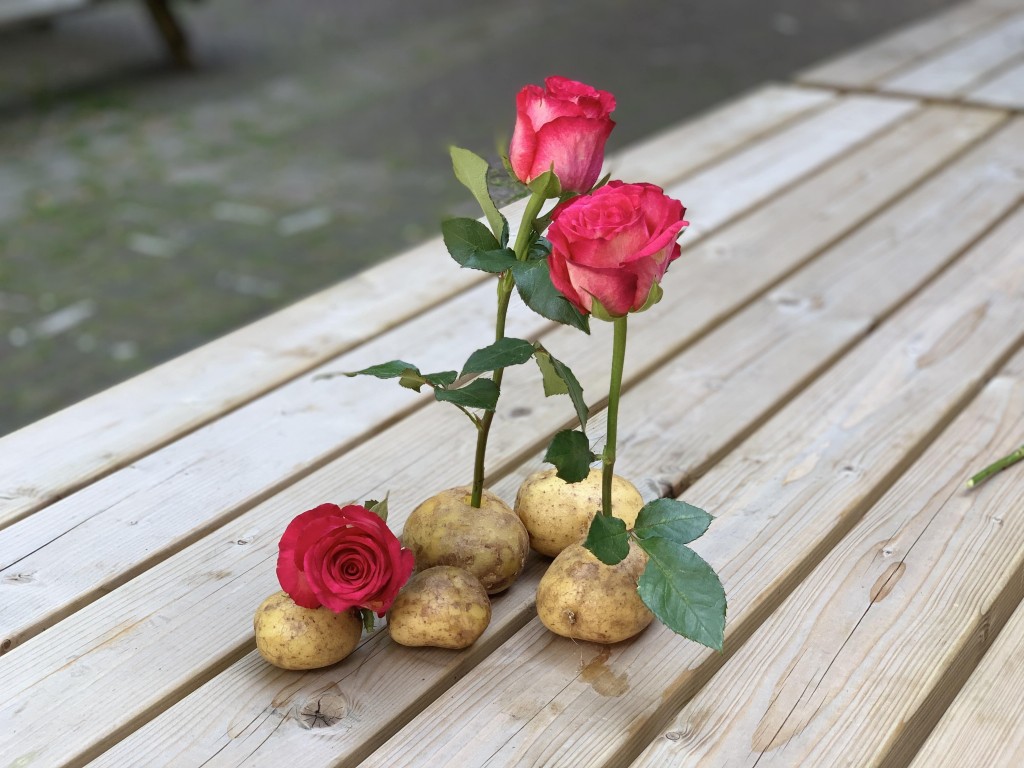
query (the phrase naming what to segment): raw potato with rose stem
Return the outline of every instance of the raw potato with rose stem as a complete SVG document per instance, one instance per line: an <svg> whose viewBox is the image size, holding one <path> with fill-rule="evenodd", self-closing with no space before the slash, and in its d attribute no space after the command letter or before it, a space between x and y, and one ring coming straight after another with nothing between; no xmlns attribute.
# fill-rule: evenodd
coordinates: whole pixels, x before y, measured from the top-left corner
<svg viewBox="0 0 1024 768"><path fill-rule="evenodd" d="M555 469L541 470L530 475L521 485L515 501L515 510L529 533L530 545L541 554L554 558L567 547L584 539L588 532L591 522L602 506L602 470L594 467L583 481L569 484L557 477ZM627 479L614 475L612 483L612 515L625 521L628 528L632 528L644 503L640 493Z"/></svg>
<svg viewBox="0 0 1024 768"><path fill-rule="evenodd" d="M254 628L258 652L263 658L274 666L290 670L308 670L332 665L347 657L358 645L363 627L360 616L353 610L335 613L324 607L309 609L296 605L285 591L278 591L267 598L258 608L254 617Z"/></svg>
<svg viewBox="0 0 1024 768"><path fill-rule="evenodd" d="M450 566L435 566L416 574L401 591L388 613L388 626L392 639L401 645L418 647L423 646L460 649L470 646L483 634L491 619L491 606L487 593L477 578L466 570Z"/></svg>
<svg viewBox="0 0 1024 768"><path fill-rule="evenodd" d="M524 567L529 548L529 536L519 517L498 497L489 491L483 490L481 509L471 507L471 488L464 486L443 491L420 504L407 519L402 536L404 546L413 551L417 570L423 571L439 564L464 568L478 578L488 594L498 593L512 585Z"/></svg>
<svg viewBox="0 0 1024 768"><path fill-rule="evenodd" d="M623 641L638 634L650 624L654 616L641 599L637 591L637 585L646 565L647 555L631 540L628 556L615 566L606 565L580 544L571 545L558 555L540 581L537 592L536 605L539 619L552 632L570 639L609 644Z"/></svg>

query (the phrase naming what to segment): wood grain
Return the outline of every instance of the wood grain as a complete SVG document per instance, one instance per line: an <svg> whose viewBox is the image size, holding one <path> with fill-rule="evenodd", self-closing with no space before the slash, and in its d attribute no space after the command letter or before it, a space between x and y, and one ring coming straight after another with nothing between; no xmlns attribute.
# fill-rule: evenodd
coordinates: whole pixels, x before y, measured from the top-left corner
<svg viewBox="0 0 1024 768"><path fill-rule="evenodd" d="M634 764L635 768L712 765L747 766L837 765L880 766L906 765L1024 594L1024 475L1017 473L969 493L963 480L990 457L1013 451L1024 432L1024 353L981 394L843 540L666 729ZM994 765L981 754L1000 751L997 740L978 750L960 751L958 765ZM1003 290L1024 298L1024 247L1016 249L1019 269Z"/></svg>
<svg viewBox="0 0 1024 768"><path fill-rule="evenodd" d="M975 102L1018 110L1024 110L1024 59L989 80L984 82L968 93L967 100Z"/></svg>

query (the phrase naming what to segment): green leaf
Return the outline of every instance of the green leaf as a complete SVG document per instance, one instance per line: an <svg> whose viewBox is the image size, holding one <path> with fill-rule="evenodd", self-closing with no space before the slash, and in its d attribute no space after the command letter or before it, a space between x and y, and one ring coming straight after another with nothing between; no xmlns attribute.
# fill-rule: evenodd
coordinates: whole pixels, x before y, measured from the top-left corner
<svg viewBox="0 0 1024 768"><path fill-rule="evenodd" d="M592 192L606 185L610 179L611 173L606 173L594 186L590 191Z"/></svg>
<svg viewBox="0 0 1024 768"><path fill-rule="evenodd" d="M660 537L636 540L649 556L648 563L639 581L638 591L642 600L663 623L676 633L715 650L722 651L727 605L725 591L718 576L710 565L689 548Z"/></svg>
<svg viewBox="0 0 1024 768"><path fill-rule="evenodd" d="M558 177L554 172L553 168L537 177L527 185L530 190L537 194L541 194L548 199L558 198L562 192L561 186Z"/></svg>
<svg viewBox="0 0 1024 768"><path fill-rule="evenodd" d="M542 236L538 236L530 245L527 252L527 260L534 260L545 259L550 255L552 246L549 240Z"/></svg>
<svg viewBox="0 0 1024 768"><path fill-rule="evenodd" d="M510 234L510 228L507 219L499 213L500 218L502 225L500 232L499 242L502 249L508 246Z"/></svg>
<svg viewBox="0 0 1024 768"><path fill-rule="evenodd" d="M567 483L574 483L579 482L588 476L590 469L589 465L598 457L590 450L588 439L584 433L574 430L562 430L556 434L549 445L543 460L556 466L556 475Z"/></svg>
<svg viewBox="0 0 1024 768"><path fill-rule="evenodd" d="M368 375L383 379L397 378L410 374L419 375L419 369L413 365L401 360L393 360L385 363L376 365L357 371L344 373L345 376L352 377L359 375Z"/></svg>
<svg viewBox="0 0 1024 768"><path fill-rule="evenodd" d="M387 493L385 497L382 501L368 500L364 502L364 507L379 517L386 522L388 515L388 496Z"/></svg>
<svg viewBox="0 0 1024 768"><path fill-rule="evenodd" d="M619 518L605 516L599 512L592 521L584 546L588 550L604 563L608 565L615 565L622 561L629 553L629 538L625 522Z"/></svg>
<svg viewBox="0 0 1024 768"><path fill-rule="evenodd" d="M425 382L435 387L441 387L446 388L451 386L458 377L457 371L444 371L422 375Z"/></svg>
<svg viewBox="0 0 1024 768"><path fill-rule="evenodd" d="M483 211L493 233L497 236L502 231L502 218L490 196L487 184L487 175L489 166L487 161L467 149L451 146L450 151L454 172L457 179L471 192Z"/></svg>
<svg viewBox="0 0 1024 768"><path fill-rule="evenodd" d="M422 386L427 383L423 376L411 372L406 375L401 376L399 379L400 386L419 392Z"/></svg>
<svg viewBox="0 0 1024 768"><path fill-rule="evenodd" d="M447 249L454 259L462 266L467 259L479 252L484 252L501 249L500 243L496 236L483 224L475 219L465 218L453 218L443 221L441 226L443 238Z"/></svg>
<svg viewBox="0 0 1024 768"><path fill-rule="evenodd" d="M635 535L641 539L659 537L681 544L687 544L697 539L705 533L713 519L706 511L682 501L674 499L663 498L653 500L645 505L638 514L634 528Z"/></svg>
<svg viewBox="0 0 1024 768"><path fill-rule="evenodd" d="M463 387L456 389L435 389L435 397L437 401L448 402L468 408L476 408L491 411L495 410L500 391L491 379L481 378L473 381Z"/></svg>
<svg viewBox="0 0 1024 768"><path fill-rule="evenodd" d="M542 316L589 333L589 322L587 317L573 306L554 286L551 281L547 260L528 260L512 265L512 272L519 294L528 307Z"/></svg>
<svg viewBox="0 0 1024 768"><path fill-rule="evenodd" d="M462 370L462 375L490 371L524 363L534 355L534 346L530 342L517 338L505 337L491 345L477 350L470 355Z"/></svg>
<svg viewBox="0 0 1024 768"><path fill-rule="evenodd" d="M373 631L375 622L375 617L372 610L363 608L364 609L360 609L360 615L365 632L369 633Z"/></svg>
<svg viewBox="0 0 1024 768"><path fill-rule="evenodd" d="M496 274L506 271L515 265L517 261L514 250L507 248L497 250L483 251L476 251L462 263L462 267L469 268Z"/></svg>
<svg viewBox="0 0 1024 768"><path fill-rule="evenodd" d="M535 359L542 374L544 391L546 397L563 394L568 394L569 390L565 382L558 374L552 362L551 356L543 347L538 344L534 354Z"/></svg>

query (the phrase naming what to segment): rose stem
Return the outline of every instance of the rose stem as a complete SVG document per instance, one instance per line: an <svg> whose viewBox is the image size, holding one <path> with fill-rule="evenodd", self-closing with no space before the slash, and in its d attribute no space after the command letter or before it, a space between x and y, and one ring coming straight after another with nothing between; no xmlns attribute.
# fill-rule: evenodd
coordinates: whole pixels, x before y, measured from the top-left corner
<svg viewBox="0 0 1024 768"><path fill-rule="evenodd" d="M969 479L965 486L970 489L976 486L1010 466L1024 459L1024 446L1022 446L1015 451L990 465Z"/></svg>
<svg viewBox="0 0 1024 768"><path fill-rule="evenodd" d="M481 508L487 442L495 411L486 411L481 420L478 431L471 498L470 505L475 508ZM517 236L514 251L519 261L525 261L534 225L546 198L542 193L533 192L529 198ZM505 327L507 312L514 284L514 280L510 271L506 271L500 277L498 283L498 301L495 328L495 342L499 341L505 337ZM504 369L500 367L493 372L494 385L500 390Z"/></svg>
<svg viewBox="0 0 1024 768"><path fill-rule="evenodd" d="M614 466L616 455L617 418L623 371L627 336L627 316L614 318L614 334L611 373L606 421L606 443L603 453L602 496L602 515L612 517L612 485Z"/></svg>

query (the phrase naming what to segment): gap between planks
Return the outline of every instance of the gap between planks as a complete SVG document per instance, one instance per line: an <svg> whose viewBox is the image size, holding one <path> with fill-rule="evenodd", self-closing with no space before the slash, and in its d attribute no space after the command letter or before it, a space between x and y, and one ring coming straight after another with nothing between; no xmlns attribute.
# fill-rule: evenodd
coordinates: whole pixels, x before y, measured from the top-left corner
<svg viewBox="0 0 1024 768"><path fill-rule="evenodd" d="M272 670L268 670L266 677L270 678L269 682L265 679L261 682L256 683L256 690L233 690L225 691L223 697L209 696L213 700L209 702L204 702L202 690L198 692L188 699L176 705L157 721L138 732L137 737L133 737L112 754L129 754L141 749L147 749L146 745L161 743L161 739L170 739L167 728L173 728L175 724L179 722L179 718L192 717L192 713L199 711L205 711L205 717L201 718L204 722L217 722L218 714L221 710L218 706L217 702L225 703L235 701L252 701L255 695L256 699L254 706L258 708L261 697L271 695L268 689L274 686L274 680L278 679L277 674ZM837 302L843 307L844 302L855 302L857 294L866 293L873 295L880 292L884 294L886 290L895 291L900 290L890 285L893 281L890 276L887 280L884 265L887 261L888 250L884 242L880 248L876 247L874 254L874 259L880 260L882 264L876 264L866 257L861 272L857 279L861 281L868 279L868 284L871 288L866 288L864 283L860 282L861 288L857 288L857 280L850 284L843 286L841 280L839 287L832 287L835 296L830 295L828 289L824 291L825 306L831 306ZM798 280L791 291L782 293L770 300L766 300L766 306L773 307L776 312L781 308L795 306L791 302L795 297L816 295L811 286L816 285L820 286L831 282L829 273L824 270L817 277L810 281L810 285L801 285ZM720 331L709 337L697 347L692 348L691 353L696 354L699 346L705 348L700 354L708 354L709 349L711 355L722 354L720 350L721 346ZM624 447L624 456L633 457L636 453L626 453L628 449L635 451L642 447L645 438L630 437L624 436L624 446L630 445L630 449ZM985 216L983 212L992 206L981 201L977 201L981 206L974 211L963 211L965 224L976 218L976 213ZM849 327L843 334L854 332L854 339L858 333L866 333L874 321L867 319L863 319L853 324L861 330L852 332ZM691 382L690 387L695 390L694 397L695 404L700 405L700 398L711 397L708 393L701 391L702 384L698 382ZM312 679L322 685L333 676L336 680L338 672L345 674L344 669L337 672L328 671ZM330 749L330 756L337 756L341 747L337 742L330 740L324 743L324 749ZM637 395L633 395L634 389L630 389L623 402L624 413L628 413L629 403L637 401ZM907 222L908 218L897 208L889 212L891 220ZM865 253L865 249L856 242L851 242L846 253L852 255L860 253ZM370 674L370 669L364 660L356 669L355 675ZM800 312L800 306L806 312L810 304L803 301L797 301L793 312ZM244 677L240 677L237 670L229 674L228 679L237 682L244 682ZM516 610L528 611L532 600L532 589L525 599L527 601L524 607ZM717 419L717 414L705 412L705 425L710 425L711 420ZM408 704L406 709L393 714L400 724L402 718L407 716ZM920 247L926 253L932 252L936 248L924 242ZM376 686L381 681L371 678L365 683L368 688ZM287 717L287 708L276 710L275 717ZM238 665L251 669L252 661L249 657ZM504 480L501 484L504 488L506 495L514 487L515 483L509 486ZM393 649L393 653L398 654L398 659L408 659L412 657L402 655L401 649ZM743 323L737 323L733 326L738 329L735 334L742 336L743 330ZM890 298L884 300L899 304L899 296L890 294ZM935 185L939 189L947 186L942 179L937 179ZM1014 137L1003 137L1004 141L1011 146L1015 144ZM884 231L891 225L884 221L879 224L878 229ZM932 219L931 215L921 215L921 225ZM438 662L432 662L428 659L423 662L425 670ZM727 413L731 409L724 403L718 413ZM536 567L532 567L530 579L536 580ZM917 229L918 221L908 225L912 231ZM1014 200L1019 199L1020 189L1011 195ZM822 353L826 361L832 352L826 350ZM957 169L950 169L950 178L955 178ZM436 691L432 686L426 695L436 695ZM812 315L814 322L820 322L821 318L816 315ZM813 332L809 332L804 338L814 339ZM642 393L645 385L640 385L635 391ZM954 232L959 229L958 225L950 224L951 228ZM785 242L777 244L780 249L786 249ZM356 759L356 754L363 754L361 752L349 754L351 759ZM106 764L117 764L112 756ZM877 286L872 283L868 276L879 282ZM312 749L314 745L306 744L303 749ZM656 447L652 449L664 454L664 450ZM762 341L757 337L754 342L755 346ZM814 364L804 363L810 366L812 376ZM680 461L684 463L691 457L687 456ZM973 192L973 185L968 189L964 192ZM650 434L645 437L650 445ZM759 327L760 323L753 323L753 327ZM355 694L355 701L359 700L359 694ZM224 744L218 744L216 748L223 748ZM386 673L391 664L382 670ZM514 595L509 595L502 599L509 599ZM995 162L991 159L985 166ZM970 203L971 194L965 202ZM681 404L679 408L685 408L686 404ZM364 708L362 718L367 715ZM217 682L210 684L217 688ZM752 375L757 376L759 372L755 371ZM941 241L936 244L941 249ZM684 370L691 366L681 366ZM383 640L375 640L374 642L386 642ZM871 256L870 248L866 255ZM856 306L846 303L847 307ZM639 401L643 402L645 398L641 397ZM700 426L699 420L694 426ZM217 731L223 734L223 728ZM835 263L842 263L838 258ZM766 210L766 216L771 212ZM691 357L687 362L693 362ZM521 594L521 589L515 594ZM378 667L378 674L382 671ZM388 688L386 684L381 688ZM654 382L649 380L653 387ZM410 673L410 678L415 676ZM804 274L800 272L799 277Z"/></svg>
<svg viewBox="0 0 1024 768"><path fill-rule="evenodd" d="M279 386L304 375L322 363L397 326L487 278L481 275L452 270L439 237L320 293L3 438L0 442L0 458L6 469L0 485L0 529L162 447ZM814 92L773 84L719 107L651 140L655 150L672 135L686 140L688 153L674 154L671 167L649 167L644 142L611 158L608 163L627 175L638 169L652 182L670 183L676 180L835 102L835 95L825 89ZM51 447L70 443L85 447L71 461ZM394 314L394 285L402 285L404 314ZM504 210L514 227L524 204L518 202ZM203 386L196 390L196 371L201 371ZM166 392L176 392L174 403L167 403ZM160 427L153 423L152 413L159 412ZM439 285L437 273L448 277Z"/></svg>

